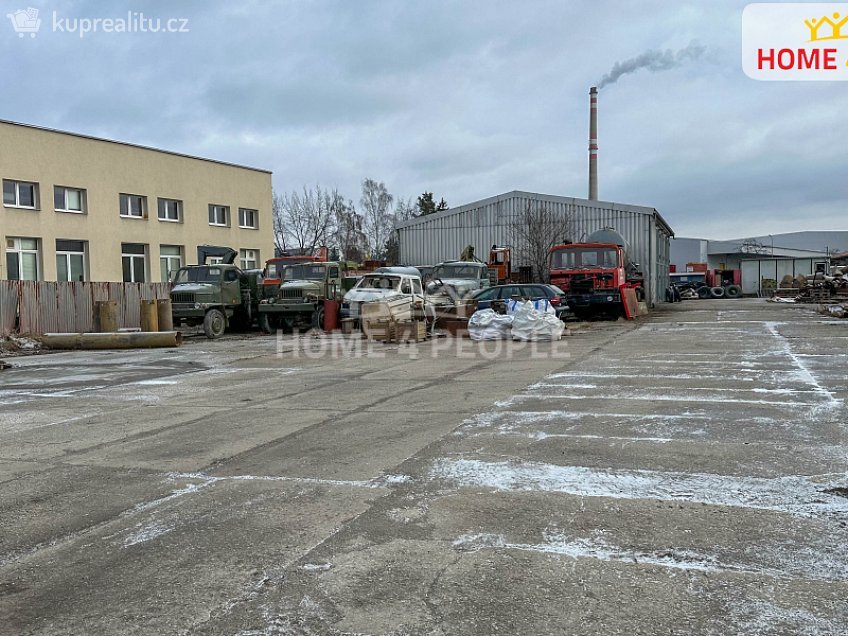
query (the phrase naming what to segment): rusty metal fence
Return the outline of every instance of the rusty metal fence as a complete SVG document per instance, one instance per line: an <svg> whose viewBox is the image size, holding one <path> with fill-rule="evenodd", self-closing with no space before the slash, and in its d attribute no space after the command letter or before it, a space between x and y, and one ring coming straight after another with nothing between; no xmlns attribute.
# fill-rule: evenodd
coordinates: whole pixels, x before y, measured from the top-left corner
<svg viewBox="0 0 848 636"><path fill-rule="evenodd" d="M119 328L129 328L140 327L141 300L169 299L170 283L49 282L45 281L4 281L0 282L0 337L15 334L31 334L36 335L55 332L74 333L93 332L95 302L111 300L117 303Z"/></svg>

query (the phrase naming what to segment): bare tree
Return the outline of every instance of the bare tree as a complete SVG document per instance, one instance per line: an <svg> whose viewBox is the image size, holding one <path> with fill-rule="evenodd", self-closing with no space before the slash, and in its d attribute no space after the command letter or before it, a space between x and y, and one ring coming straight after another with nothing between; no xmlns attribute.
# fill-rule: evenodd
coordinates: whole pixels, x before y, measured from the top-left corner
<svg viewBox="0 0 848 636"><path fill-rule="evenodd" d="M274 205L274 227L277 246L281 249L296 249L302 253L314 253L318 247L327 245L333 233L335 218L332 207L339 194L334 190L326 191L316 184L314 190L304 186L301 192L294 191L289 194L275 196Z"/></svg>
<svg viewBox="0 0 848 636"><path fill-rule="evenodd" d="M342 197L336 193L332 208L335 218L335 231L334 244L338 249L342 258L346 260L360 262L364 259L364 255L367 248L367 242L363 228L363 217L358 214L352 201L345 203Z"/></svg>
<svg viewBox="0 0 848 636"><path fill-rule="evenodd" d="M283 197L278 193L275 190L272 195L272 220L275 248L278 253L285 251L287 246L286 239L286 235L284 227L283 204Z"/></svg>
<svg viewBox="0 0 848 636"><path fill-rule="evenodd" d="M739 246L739 250L741 253L752 254L764 254L768 253L768 248L758 240L751 238L743 241Z"/></svg>
<svg viewBox="0 0 848 636"><path fill-rule="evenodd" d="M538 282L549 282L549 255L550 249L566 240L570 240L574 233L573 219L570 214L557 214L542 203L528 203L527 206L513 221L510 227L510 233L513 251L513 261L531 266L533 270L533 279Z"/></svg>
<svg viewBox="0 0 848 636"><path fill-rule="evenodd" d="M384 256L386 243L394 227L394 216L390 209L394 197L389 194L384 183L367 178L362 183L362 196L360 201L363 211L365 232L372 258L379 259Z"/></svg>
<svg viewBox="0 0 848 636"><path fill-rule="evenodd" d="M414 203L411 197L405 200L401 198L398 198L394 214L395 218L395 222L403 222L412 219L418 215L418 207L416 203Z"/></svg>

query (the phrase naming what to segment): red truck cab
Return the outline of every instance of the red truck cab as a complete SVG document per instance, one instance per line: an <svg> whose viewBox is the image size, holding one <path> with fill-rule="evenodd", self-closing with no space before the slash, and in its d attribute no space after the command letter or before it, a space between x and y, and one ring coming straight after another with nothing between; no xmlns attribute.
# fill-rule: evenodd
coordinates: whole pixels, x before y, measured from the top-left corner
<svg viewBox="0 0 848 636"><path fill-rule="evenodd" d="M565 293L568 306L578 316L605 313L619 313L623 311L622 293L625 288L634 288L639 301L644 297L644 293L641 273L635 271L634 267L628 264L624 247L614 243L574 243L554 246L550 251L550 282L562 289Z"/></svg>
<svg viewBox="0 0 848 636"><path fill-rule="evenodd" d="M283 271L286 266L314 262L327 262L327 252L326 248L320 248L318 256L306 255L291 255L274 257L266 261L265 274L263 285L263 294L263 298L273 296L276 290L282 283L283 275Z"/></svg>

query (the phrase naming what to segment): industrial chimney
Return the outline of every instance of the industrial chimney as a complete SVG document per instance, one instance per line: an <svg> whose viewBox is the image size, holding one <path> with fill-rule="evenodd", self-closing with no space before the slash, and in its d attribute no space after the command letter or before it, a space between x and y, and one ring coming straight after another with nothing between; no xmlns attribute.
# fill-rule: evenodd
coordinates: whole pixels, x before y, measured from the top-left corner
<svg viewBox="0 0 848 636"><path fill-rule="evenodd" d="M590 87L590 124L589 147L589 192L588 196L589 200L598 200L597 164L598 146L597 124L598 87Z"/></svg>

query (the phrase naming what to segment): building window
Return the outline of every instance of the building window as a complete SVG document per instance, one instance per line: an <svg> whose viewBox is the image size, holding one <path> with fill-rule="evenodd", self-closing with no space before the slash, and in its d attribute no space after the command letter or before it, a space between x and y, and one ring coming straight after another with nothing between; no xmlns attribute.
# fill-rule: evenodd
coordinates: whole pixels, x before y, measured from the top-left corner
<svg viewBox="0 0 848 636"><path fill-rule="evenodd" d="M239 208L239 225L241 228L252 229L258 229L258 211L254 209Z"/></svg>
<svg viewBox="0 0 848 636"><path fill-rule="evenodd" d="M224 264L224 261L223 257L208 257L206 260L206 264L211 265L219 265Z"/></svg>
<svg viewBox="0 0 848 636"><path fill-rule="evenodd" d="M39 240L34 238L6 238L7 249L6 256L7 276L9 280L39 280Z"/></svg>
<svg viewBox="0 0 848 636"><path fill-rule="evenodd" d="M9 180L3 179L3 202L5 206L31 209L38 209L38 184L31 182Z"/></svg>
<svg viewBox="0 0 848 636"><path fill-rule="evenodd" d="M123 282L133 282L137 283L146 281L146 245L141 244L122 243L122 255L123 277Z"/></svg>
<svg viewBox="0 0 848 636"><path fill-rule="evenodd" d="M86 242L74 240L56 240L57 281L64 282L86 281L85 268L85 262Z"/></svg>
<svg viewBox="0 0 848 636"><path fill-rule="evenodd" d="M147 214L147 199L145 196L130 194L122 194L120 196L120 216L127 218L146 218Z"/></svg>
<svg viewBox="0 0 848 636"><path fill-rule="evenodd" d="M229 207L220 205L210 204L209 207L209 225L220 226L229 226Z"/></svg>
<svg viewBox="0 0 848 636"><path fill-rule="evenodd" d="M158 218L161 221L176 222L182 222L182 201L178 200L158 198Z"/></svg>
<svg viewBox="0 0 848 636"><path fill-rule="evenodd" d="M162 282L170 282L171 274L182 266L182 247L174 245L160 245L160 269Z"/></svg>
<svg viewBox="0 0 848 636"><path fill-rule="evenodd" d="M259 260L258 255L258 250L250 249L240 249L240 267L243 269L256 269Z"/></svg>
<svg viewBox="0 0 848 636"><path fill-rule="evenodd" d="M85 203L86 195L85 190L60 186L54 186L54 207L56 212L85 213Z"/></svg>

